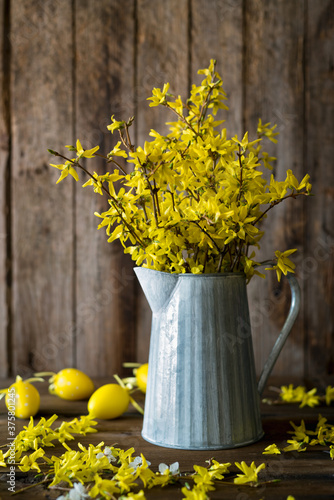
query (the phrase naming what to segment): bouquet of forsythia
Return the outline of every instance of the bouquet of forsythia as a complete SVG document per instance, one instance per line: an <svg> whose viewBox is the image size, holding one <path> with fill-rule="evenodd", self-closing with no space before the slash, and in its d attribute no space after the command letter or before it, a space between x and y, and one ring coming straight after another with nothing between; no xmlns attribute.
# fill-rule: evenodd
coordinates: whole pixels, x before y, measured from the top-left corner
<svg viewBox="0 0 334 500"><path fill-rule="evenodd" d="M93 158L100 147L84 150L78 140L75 146L65 146L77 154L73 160L52 150L48 152L67 160L62 164L53 166L61 170L60 181L70 174L78 181L77 168L83 169L90 178L84 185L92 185L96 193L107 195L110 208L97 216L101 218L100 228L105 227L110 242L118 239L137 265L170 273L205 273L244 272L248 280L255 274L259 274L253 248L260 248L260 241L264 233L259 227L269 210L286 199L309 194L311 190L308 174L299 182L289 169L285 180L279 181L272 175L269 183L264 179L261 167L272 168L269 162L276 160L262 149L262 138L276 142L275 126L264 124L259 120L256 139L250 142L247 131L242 138L228 137L226 128L218 129L223 122L214 119L219 108L228 109L225 103L226 98L221 77L215 70L215 61L211 60L209 68L197 72L205 76L200 86L192 85L190 97L186 102L168 92L169 84L165 84L162 90L154 87L149 106L163 106L176 115L176 121L168 122L170 133L163 135L154 130L149 131L152 140L145 142L143 147L135 147L132 143L129 130L134 118L124 121L118 121L112 117L112 123L108 127L111 133L118 132L121 139L106 157L107 163L113 164L113 171L100 175L88 171L81 163L82 158ZM291 249L284 252L275 251L274 264L270 269L276 269L279 280L282 273L293 272L294 266L289 257L296 249ZM131 170L123 166L120 157L124 157Z"/></svg>

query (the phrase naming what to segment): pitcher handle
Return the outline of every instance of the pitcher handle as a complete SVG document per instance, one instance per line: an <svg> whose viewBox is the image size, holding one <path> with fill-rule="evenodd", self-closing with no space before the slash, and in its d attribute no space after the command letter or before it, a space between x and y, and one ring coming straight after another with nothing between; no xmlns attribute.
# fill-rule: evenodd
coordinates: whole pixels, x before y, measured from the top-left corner
<svg viewBox="0 0 334 500"><path fill-rule="evenodd" d="M301 298L300 287L294 275L288 272L287 275L288 282L291 290L291 300L290 309L288 315L280 333L265 364L258 382L258 391L261 396L270 374L284 345L285 342L290 332L299 312Z"/></svg>

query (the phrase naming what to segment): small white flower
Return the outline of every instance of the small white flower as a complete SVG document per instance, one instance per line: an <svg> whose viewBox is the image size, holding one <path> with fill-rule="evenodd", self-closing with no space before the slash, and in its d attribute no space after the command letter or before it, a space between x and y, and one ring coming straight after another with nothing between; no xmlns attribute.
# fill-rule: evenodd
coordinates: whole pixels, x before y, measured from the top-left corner
<svg viewBox="0 0 334 500"><path fill-rule="evenodd" d="M170 472L172 475L176 475L180 474L179 466L179 462L174 462L176 463L171 464L169 470L170 468Z"/></svg>
<svg viewBox="0 0 334 500"><path fill-rule="evenodd" d="M104 448L104 453L107 457L109 461L109 463L114 462L116 462L116 458L113 454L112 449L113 448L107 447Z"/></svg>
<svg viewBox="0 0 334 500"><path fill-rule="evenodd" d="M179 468L179 464L177 461L169 466L164 463L159 464L159 470L160 474L165 475L171 474L172 475L177 475L180 473Z"/></svg>
<svg viewBox="0 0 334 500"><path fill-rule="evenodd" d="M57 500L84 500L90 497L82 483L75 483L72 488L66 495L62 495L57 498Z"/></svg>
<svg viewBox="0 0 334 500"><path fill-rule="evenodd" d="M86 489L83 484L79 483L75 483L72 488L69 492L68 496L69 500L83 500L90 497Z"/></svg>
<svg viewBox="0 0 334 500"><path fill-rule="evenodd" d="M134 469L134 474L137 470L137 468L143 465L142 457L140 456L136 456L133 461L129 463L129 467ZM146 462L148 466L148 468L151 464L150 462L146 460Z"/></svg>
<svg viewBox="0 0 334 500"><path fill-rule="evenodd" d="M166 475L167 474L169 473L169 469L167 465L164 463L160 463L159 466L159 470L160 474L164 475L166 471Z"/></svg>
<svg viewBox="0 0 334 500"><path fill-rule="evenodd" d="M97 459L100 459L104 457L105 456L108 458L109 462L109 463L114 462L116 462L116 458L114 456L110 447L105 447L103 451L103 452L98 453L96 456Z"/></svg>
<svg viewBox="0 0 334 500"><path fill-rule="evenodd" d="M138 457L135 457L133 461L129 463L129 467L133 468L135 471L142 463L142 458L140 456L136 456Z"/></svg>

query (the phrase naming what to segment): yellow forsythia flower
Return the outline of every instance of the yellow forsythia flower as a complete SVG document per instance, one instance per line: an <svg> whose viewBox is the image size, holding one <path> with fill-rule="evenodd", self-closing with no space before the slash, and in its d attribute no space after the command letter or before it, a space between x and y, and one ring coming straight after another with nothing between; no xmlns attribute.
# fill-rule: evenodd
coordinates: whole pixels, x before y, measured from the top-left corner
<svg viewBox="0 0 334 500"><path fill-rule="evenodd" d="M0 467L7 467L7 463L6 465L5 460L4 455L2 450L0 450Z"/></svg>
<svg viewBox="0 0 334 500"><path fill-rule="evenodd" d="M93 148L88 150L84 150L82 147L80 142L79 139L78 139L76 143L77 157L80 158L84 158L82 157L88 158L92 158L94 157L94 153L99 149L99 146L97 146Z"/></svg>
<svg viewBox="0 0 334 500"><path fill-rule="evenodd" d="M36 461L38 458L42 457L45 453L44 449L39 448L39 449L32 453L32 454L24 456L21 460L20 463L19 468L22 472L26 472L32 469L34 469L39 472L40 472L40 470L39 466Z"/></svg>
<svg viewBox="0 0 334 500"><path fill-rule="evenodd" d="M186 500L208 500L209 497L207 496L206 489L202 486L196 486L192 489L188 489L187 487L183 487L182 490L181 490L184 496L183 498Z"/></svg>
<svg viewBox="0 0 334 500"><path fill-rule="evenodd" d="M264 454L281 454L281 452L275 443L271 445L267 446L263 452L261 453Z"/></svg>
<svg viewBox="0 0 334 500"><path fill-rule="evenodd" d="M314 388L313 389L304 394L303 398L300 405L300 408L302 408L306 406L312 407L316 406L320 404L320 399L318 395L316 395L317 390L318 389Z"/></svg>
<svg viewBox="0 0 334 500"><path fill-rule="evenodd" d="M263 463L256 467L255 463L253 461L249 467L243 460L241 463L235 462L235 465L241 470L243 474L237 474L237 478L234 478L234 483L239 484L243 484L251 482L257 483L258 481L258 474L261 470L265 468L265 464Z"/></svg>
<svg viewBox="0 0 334 500"><path fill-rule="evenodd" d="M296 451L301 452L306 450L306 447L302 448L303 444L304 444L303 442L299 442L295 440L287 440L287 443L290 443L287 447L283 448L283 451L287 452L288 451Z"/></svg>
<svg viewBox="0 0 334 500"><path fill-rule="evenodd" d="M330 445L330 457L333 461L334 459L334 445Z"/></svg>
<svg viewBox="0 0 334 500"><path fill-rule="evenodd" d="M333 387L329 385L326 389L326 397L325 395L326 404L329 406L334 400L334 387Z"/></svg>
<svg viewBox="0 0 334 500"><path fill-rule="evenodd" d="M299 386L295 388L294 388L293 384L289 384L289 386L281 386L281 390L280 397L283 401L290 402L301 402L303 398L306 391L305 387Z"/></svg>

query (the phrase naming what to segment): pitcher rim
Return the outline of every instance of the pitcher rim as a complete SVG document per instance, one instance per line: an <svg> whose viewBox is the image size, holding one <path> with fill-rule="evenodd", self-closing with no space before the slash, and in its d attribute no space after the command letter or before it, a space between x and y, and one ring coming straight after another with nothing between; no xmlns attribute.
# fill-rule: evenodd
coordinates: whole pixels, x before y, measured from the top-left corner
<svg viewBox="0 0 334 500"><path fill-rule="evenodd" d="M141 269L155 273L171 276L188 278L191 279L200 277L204 278L227 277L246 277L245 273L239 271L237 272L233 272L211 273L200 273L196 274L192 273L171 273L163 271L160 271L140 266L134 266L134 271L138 269Z"/></svg>

